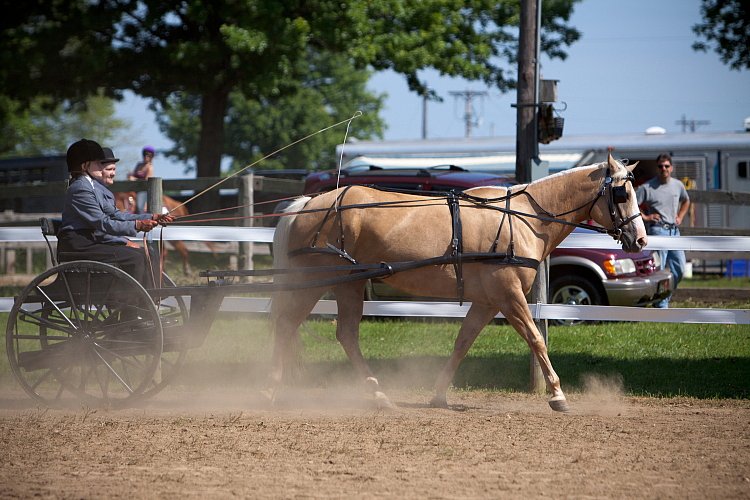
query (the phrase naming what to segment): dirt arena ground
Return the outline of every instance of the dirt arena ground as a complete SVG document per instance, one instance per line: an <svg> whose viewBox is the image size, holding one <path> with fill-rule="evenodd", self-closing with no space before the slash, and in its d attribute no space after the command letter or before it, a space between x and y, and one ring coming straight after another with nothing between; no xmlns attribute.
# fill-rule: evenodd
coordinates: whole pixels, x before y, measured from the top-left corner
<svg viewBox="0 0 750 500"><path fill-rule="evenodd" d="M549 409L543 396L512 393L451 391L449 411L428 408L429 392L395 392L390 395L399 409L379 412L360 392L325 389L287 390L272 409L256 393L214 390L198 393L169 390L148 402L143 408L113 411L84 409L68 411L38 409L22 393L0 392L0 498L231 498L750 498L750 401L628 398L597 387L583 393L570 395L573 412L559 415Z"/></svg>

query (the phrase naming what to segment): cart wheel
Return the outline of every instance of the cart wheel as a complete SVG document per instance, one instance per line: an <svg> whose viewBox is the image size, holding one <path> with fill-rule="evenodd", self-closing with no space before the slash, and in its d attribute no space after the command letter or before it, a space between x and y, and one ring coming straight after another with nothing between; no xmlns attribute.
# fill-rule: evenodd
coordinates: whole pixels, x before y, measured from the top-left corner
<svg viewBox="0 0 750 500"><path fill-rule="evenodd" d="M187 323L189 314L188 309L182 296L170 296L155 301L164 335L163 348L159 366L151 384L147 387L143 395L145 397L151 397L160 391L174 380L185 360L189 346L183 327ZM176 286L166 273L162 273L162 280L161 287L166 288L172 288Z"/></svg>
<svg viewBox="0 0 750 500"><path fill-rule="evenodd" d="M144 288L131 276L112 265L91 261L75 261L61 264L37 276L18 296L10 313L6 331L6 347L12 371L24 390L32 397L49 406L74 406L81 403L98 406L123 407L139 399L150 386L159 367L163 343L163 332L157 308Z"/></svg>

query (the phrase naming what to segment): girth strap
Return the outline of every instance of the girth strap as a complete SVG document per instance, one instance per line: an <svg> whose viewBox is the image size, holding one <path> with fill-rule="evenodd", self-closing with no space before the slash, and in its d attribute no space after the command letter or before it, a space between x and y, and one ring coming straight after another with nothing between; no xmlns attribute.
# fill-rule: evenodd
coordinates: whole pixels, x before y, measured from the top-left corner
<svg viewBox="0 0 750 500"><path fill-rule="evenodd" d="M451 216L452 224L451 255L453 258L453 265L456 277L457 297L461 305L463 303L464 291L464 283L462 273L462 256L463 252L462 229L460 214L460 206L458 197L454 193L450 193L447 200Z"/></svg>

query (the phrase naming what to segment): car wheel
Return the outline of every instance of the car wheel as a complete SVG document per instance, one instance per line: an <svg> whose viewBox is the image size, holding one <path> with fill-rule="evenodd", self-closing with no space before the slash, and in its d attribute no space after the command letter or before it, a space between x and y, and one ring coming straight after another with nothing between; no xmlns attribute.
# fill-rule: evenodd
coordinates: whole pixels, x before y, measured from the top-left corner
<svg viewBox="0 0 750 500"><path fill-rule="evenodd" d="M558 304L583 305L602 305L603 303L601 295L597 288L588 280L572 275L568 275L557 278L550 283L550 287L551 303ZM582 324L584 320L551 320L551 325L568 326Z"/></svg>

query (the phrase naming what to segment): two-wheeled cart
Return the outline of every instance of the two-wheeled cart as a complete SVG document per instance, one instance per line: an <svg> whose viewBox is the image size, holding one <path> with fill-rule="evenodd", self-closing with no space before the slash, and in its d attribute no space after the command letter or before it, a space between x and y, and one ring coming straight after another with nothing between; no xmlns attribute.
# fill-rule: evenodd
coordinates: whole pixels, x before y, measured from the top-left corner
<svg viewBox="0 0 750 500"><path fill-rule="evenodd" d="M11 370L22 387L31 397L48 406L88 405L122 407L153 395L170 383L183 363L188 349L201 345L224 297L218 286L177 288L167 275L162 276L160 288L146 289L136 280L118 267L93 260L96 256L80 254L60 255L62 261L58 264L50 244L54 266L33 279L15 299L6 327L6 348ZM56 233L55 222L42 218L42 231L46 238Z"/></svg>

